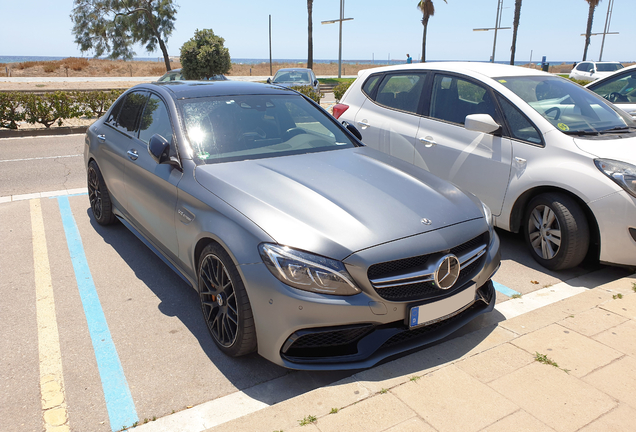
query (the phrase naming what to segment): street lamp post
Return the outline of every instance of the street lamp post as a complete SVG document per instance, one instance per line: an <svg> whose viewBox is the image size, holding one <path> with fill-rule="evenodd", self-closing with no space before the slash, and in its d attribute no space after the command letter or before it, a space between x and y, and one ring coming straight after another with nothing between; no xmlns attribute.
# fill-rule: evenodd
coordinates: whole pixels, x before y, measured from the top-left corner
<svg viewBox="0 0 636 432"><path fill-rule="evenodd" d="M495 28L477 28L472 31L487 31L494 30L493 50L490 62L494 63L495 59L495 54L497 35L498 30L506 29L510 29L510 27L501 27L501 21L503 5L503 0L498 0L497 12L496 17Z"/></svg>
<svg viewBox="0 0 636 432"><path fill-rule="evenodd" d="M334 23L339 22L339 44L338 67L338 78L341 78L341 74L342 52L342 22L344 21L353 20L353 18L344 18L344 0L340 0L340 18L334 20L322 21L321 24L330 24Z"/></svg>

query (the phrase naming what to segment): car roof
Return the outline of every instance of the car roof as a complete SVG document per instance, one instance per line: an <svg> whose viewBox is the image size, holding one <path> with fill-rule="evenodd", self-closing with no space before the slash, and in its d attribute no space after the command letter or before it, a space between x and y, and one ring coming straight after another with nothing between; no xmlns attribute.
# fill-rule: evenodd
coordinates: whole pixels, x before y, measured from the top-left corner
<svg viewBox="0 0 636 432"><path fill-rule="evenodd" d="M218 96L247 95L254 94L265 95L284 94L297 93L293 90L275 85L251 82L233 81L179 81L157 82L147 83L136 85L131 89L152 89L156 90L163 89L170 93L173 98L178 99Z"/></svg>
<svg viewBox="0 0 636 432"><path fill-rule="evenodd" d="M524 67L482 62L430 62L428 63L421 63L405 64L368 69L362 70L359 74L363 73L368 74L379 72L395 71L402 70L438 70L451 72L464 73L471 72L475 74L490 78L506 76L539 76L552 75L544 72Z"/></svg>

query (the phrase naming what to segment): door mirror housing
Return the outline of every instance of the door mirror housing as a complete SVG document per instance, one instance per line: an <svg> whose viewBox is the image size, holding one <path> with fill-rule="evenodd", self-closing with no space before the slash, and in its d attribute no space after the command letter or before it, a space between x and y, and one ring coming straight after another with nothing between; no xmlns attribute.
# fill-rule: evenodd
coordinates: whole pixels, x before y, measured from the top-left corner
<svg viewBox="0 0 636 432"><path fill-rule="evenodd" d="M170 145L168 141L162 136L158 134L154 134L150 139L148 149L149 153L155 161L159 164L165 163L170 161L169 153Z"/></svg>
<svg viewBox="0 0 636 432"><path fill-rule="evenodd" d="M480 132L485 133L490 133L494 134L502 127L494 121L492 117L488 114L472 114L466 116L465 121L465 129L472 131Z"/></svg>
<svg viewBox="0 0 636 432"><path fill-rule="evenodd" d="M267 81L268 84L271 84L271 78L268 78Z"/></svg>
<svg viewBox="0 0 636 432"><path fill-rule="evenodd" d="M345 128L354 135L357 139L361 141L362 140L362 136L358 129L353 125L345 121L342 122L342 123Z"/></svg>

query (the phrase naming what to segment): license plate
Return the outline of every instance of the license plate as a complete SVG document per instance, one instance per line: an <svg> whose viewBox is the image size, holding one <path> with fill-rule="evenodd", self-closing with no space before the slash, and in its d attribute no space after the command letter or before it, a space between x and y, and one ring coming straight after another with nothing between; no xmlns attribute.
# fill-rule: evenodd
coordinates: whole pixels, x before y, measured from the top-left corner
<svg viewBox="0 0 636 432"><path fill-rule="evenodd" d="M424 325L428 325L442 320L452 316L457 312L465 308L473 303L475 298L476 286L473 285L450 297L422 305L411 307L409 317L409 327L411 328Z"/></svg>

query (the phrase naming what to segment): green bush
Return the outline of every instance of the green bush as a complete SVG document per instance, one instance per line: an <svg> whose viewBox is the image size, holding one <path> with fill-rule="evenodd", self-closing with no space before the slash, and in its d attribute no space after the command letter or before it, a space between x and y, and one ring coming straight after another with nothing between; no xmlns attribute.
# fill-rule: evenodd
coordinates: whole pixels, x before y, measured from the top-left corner
<svg viewBox="0 0 636 432"><path fill-rule="evenodd" d="M0 128L17 129L18 127L17 123L24 120L24 113L21 107L21 94L16 92L0 92Z"/></svg>
<svg viewBox="0 0 636 432"><path fill-rule="evenodd" d="M315 92L312 86L294 86L293 89L305 95L313 100L317 103L320 103L320 99L325 96L321 93L317 92Z"/></svg>
<svg viewBox="0 0 636 432"><path fill-rule="evenodd" d="M344 82L337 85L333 90L336 101L340 102L344 94L353 82L353 81L349 82Z"/></svg>
<svg viewBox="0 0 636 432"><path fill-rule="evenodd" d="M75 96L82 109L84 115L88 117L101 117L121 94L122 94L124 90L111 90L109 91L101 91L77 92Z"/></svg>
<svg viewBox="0 0 636 432"><path fill-rule="evenodd" d="M66 92L59 91L52 93L48 93L43 95L27 94L23 95L22 105L25 112L25 120L31 124L39 123L48 128L56 122L61 126L64 119L80 117L83 113L80 104L77 103L76 99L71 97L71 92Z"/></svg>

